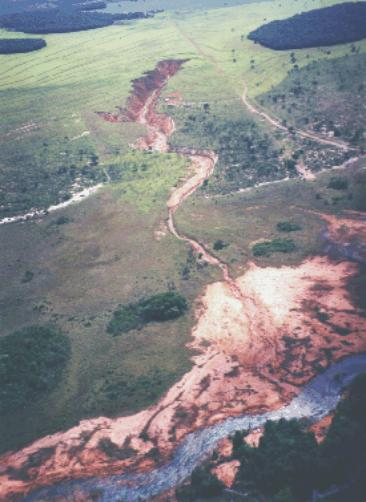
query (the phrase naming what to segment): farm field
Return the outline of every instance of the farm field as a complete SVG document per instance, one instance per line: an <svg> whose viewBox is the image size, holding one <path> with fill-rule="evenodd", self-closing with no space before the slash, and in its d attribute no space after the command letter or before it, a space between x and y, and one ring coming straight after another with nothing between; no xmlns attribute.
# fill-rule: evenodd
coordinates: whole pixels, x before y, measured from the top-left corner
<svg viewBox="0 0 366 502"><path fill-rule="evenodd" d="M176 448L190 433L223 423L227 418L276 410L289 403L312 378L347 356L364 352L364 221L366 184L365 163L365 110L366 40L327 47L274 51L248 39L248 34L263 24L315 8L312 0L239 1L201 0L197 2L138 0L131 2L107 1L106 13L161 10L152 17L87 31L41 35L47 44L42 50L26 54L0 55L0 329L0 340L30 326L54 326L70 340L70 352L59 382L32 402L1 413L0 430L0 497L35 495L34 501L55 500L49 493L39 495L37 489L63 481L93 479L159 468L172 459ZM177 294L188 307L164 320L138 321L127 316L160 293ZM109 329L119 311L125 314L132 329ZM93 500L100 487L82 485L80 500ZM261 288L274 292L282 273L284 285L276 304ZM0 38L29 38L33 36L0 29ZM117 500L102 483L103 501ZM77 203L70 203L82 189L87 195ZM320 7L336 5L342 0L324 0ZM125 500L140 500L140 492L132 493ZM313 291L322 291L324 298L312 298ZM154 500L155 491L142 500Z"/></svg>

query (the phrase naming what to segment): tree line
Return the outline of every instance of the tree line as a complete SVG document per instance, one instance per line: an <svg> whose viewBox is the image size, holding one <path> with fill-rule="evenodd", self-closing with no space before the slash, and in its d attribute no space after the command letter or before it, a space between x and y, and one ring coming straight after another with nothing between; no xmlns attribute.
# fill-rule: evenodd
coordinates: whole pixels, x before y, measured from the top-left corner
<svg viewBox="0 0 366 502"><path fill-rule="evenodd" d="M34 51L39 50L46 47L46 41L42 39L38 38L37 39L33 38L27 39L0 39L0 54L6 54L25 53Z"/></svg>
<svg viewBox="0 0 366 502"><path fill-rule="evenodd" d="M50 9L39 11L21 12L10 14L0 16L0 27L7 29L33 34L60 33L80 31L105 27L113 24L115 21L140 19L148 17L152 15L151 13L135 12L123 14L111 14L95 12L90 12L74 9L70 10Z"/></svg>

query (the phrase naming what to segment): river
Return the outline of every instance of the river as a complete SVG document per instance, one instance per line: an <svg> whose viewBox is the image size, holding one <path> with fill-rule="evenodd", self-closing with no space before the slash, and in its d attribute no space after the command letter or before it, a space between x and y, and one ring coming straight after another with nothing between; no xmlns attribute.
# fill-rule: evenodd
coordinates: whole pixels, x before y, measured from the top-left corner
<svg viewBox="0 0 366 502"><path fill-rule="evenodd" d="M175 452L173 459L168 464L149 473L130 475L115 475L104 479L94 478L63 483L34 493L25 498L25 502L42 502L49 501L56 497L61 497L61 500L72 500L76 489L87 496L95 492L100 494L99 502L135 502L147 500L176 486L183 482L202 461L210 455L220 440L238 430L253 430L263 425L267 420L296 419L306 418L312 421L318 421L335 409L341 397L343 389L358 375L366 372L366 353L348 357L330 367L323 373L317 376L301 390L300 394L286 406L280 409L256 415L245 415L235 418L228 418L224 422L189 434Z"/></svg>

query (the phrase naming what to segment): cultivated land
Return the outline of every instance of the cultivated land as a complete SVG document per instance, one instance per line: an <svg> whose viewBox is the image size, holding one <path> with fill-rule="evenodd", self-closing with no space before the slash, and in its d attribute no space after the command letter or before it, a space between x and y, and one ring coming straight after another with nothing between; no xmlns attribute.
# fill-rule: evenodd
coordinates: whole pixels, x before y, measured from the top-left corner
<svg viewBox="0 0 366 502"><path fill-rule="evenodd" d="M290 297L291 286L307 294L306 288L338 278L332 285L344 302L336 307L353 310L352 334L362 329L362 280L355 280L356 264L327 262L326 225L351 225L347 210L365 211L365 165L358 149L363 146L363 114L357 114L357 127L349 122L349 115L363 105L364 89L348 90L344 69L365 69L366 42L319 49L273 52L246 39L247 34L264 22L313 8L313 2L288 0L190 11L188 3L183 14L168 10L152 19L116 25L89 32L44 36L48 46L36 54L0 56L2 71L0 78L0 220L45 208L66 200L73 191L103 183L98 192L79 204L24 223L0 225L0 281L7 285L0 294L2 337L30 324L55 323L71 340L71 356L62 380L49 396L1 419L0 440L2 451L19 448L42 436L75 426L82 418L128 416L158 402L168 389L173 389L165 398L167 430L162 433L153 422L150 441L137 436L146 430L138 419L133 446L137 461L94 451L72 472L52 463L54 480L78 476L79 466L84 475L108 473L108 465L152 467L162 458L167 459L180 439L190 430L221 420L224 416L278 406L296 393L295 389L332 360L364 348L358 336L337 342L334 358L329 340L333 327L327 325L325 339L311 341L325 356L296 367L297 348L278 348L278 361L264 371L293 372L292 388L267 388L256 374L236 374L235 352L240 353L240 339L231 342L219 310L223 308L236 334L245 329L250 302L236 307L239 297L252 288L261 303L261 313L275 312L277 307L261 296L262 267L268 267L269 291L278 280L277 272L288 277L289 291L284 288L284 302L299 310L303 299ZM175 119L176 132L170 136L170 153L136 151L138 145L160 150L160 143L138 142L147 130L152 133L148 106L132 121L105 121L98 111L111 116L123 116L135 80L164 60L185 60L179 72L169 79L155 108ZM117 307L169 290L178 292L186 298L190 307L183 317L163 323L152 323L114 338L106 329ZM167 219L167 202L173 189L194 172L202 182L214 165L214 174L177 209L170 198L175 230ZM253 246L276 239L292 239L295 250L254 257ZM127 436L112 422L93 439L111 437L123 450ZM209 409L211 399L222 400L221 389L229 372L234 372L230 399L218 409ZM317 328L314 311L331 308L331 294L322 305L315 305L297 322ZM349 235L336 227L330 250L339 258L339 247ZM257 394L253 401L243 399L236 387L249 380ZM247 349L250 356L267 346L267 337L261 336ZM277 224L288 220L301 228L289 233L278 230ZM319 101L322 109L304 122L304 111ZM334 175L348 181L344 189L330 188ZM321 169L343 164L349 159L353 160L343 168L318 174ZM356 246L363 229L361 222L351 237ZM291 90L299 78L303 86L299 97ZM273 181L278 183L234 193L260 183ZM48 482L36 473L33 488ZM272 122L259 114L262 105L271 114ZM243 356L243 368L252 367L254 359ZM285 109L272 95L286 95ZM25 35L1 31L0 36L19 38ZM245 313L244 325L237 321L237 308ZM169 395L183 405L168 408ZM311 93L314 77L318 80L315 98ZM215 385L215 363L222 369ZM345 324L340 312L336 312L338 326ZM181 241L168 232L178 230ZM195 399L202 406L192 412ZM249 134L252 143L241 146ZM221 291L223 303L214 303ZM192 390L192 385L201 390L198 397ZM303 137L297 129L311 132ZM334 136L334 123L340 131Z"/></svg>

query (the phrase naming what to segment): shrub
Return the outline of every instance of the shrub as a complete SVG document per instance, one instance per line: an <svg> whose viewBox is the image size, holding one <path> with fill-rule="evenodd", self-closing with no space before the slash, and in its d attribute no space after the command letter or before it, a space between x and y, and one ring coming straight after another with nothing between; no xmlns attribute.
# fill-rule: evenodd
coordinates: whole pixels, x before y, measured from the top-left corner
<svg viewBox="0 0 366 502"><path fill-rule="evenodd" d="M356 378L352 383L345 397L338 406L325 440L318 446L313 434L304 429L305 424L300 421L282 419L278 422L267 422L261 439L257 448L249 446L243 442L244 433L237 432L232 438L235 458L239 460L241 465L236 482L254 487L274 501L309 501L312 491L321 489L326 491L335 484L338 488L339 500L366 500L365 466L366 462L366 373Z"/></svg>
<svg viewBox="0 0 366 502"><path fill-rule="evenodd" d="M331 178L327 186L329 188L336 190L346 190L348 187L348 181L346 178L339 176L335 176Z"/></svg>
<svg viewBox="0 0 366 502"><path fill-rule="evenodd" d="M182 502L195 501L201 499L213 498L220 496L224 487L223 483L216 478L210 471L210 468L204 468L198 467L193 472L189 484L182 487L178 488L176 492L177 500Z"/></svg>
<svg viewBox="0 0 366 502"><path fill-rule="evenodd" d="M174 292L166 292L154 295L146 299L143 299L134 304L122 305L115 311L112 318L107 327L107 332L113 335L118 335L141 327L145 324L152 321L161 322L175 319L184 314L188 307L186 299L178 293Z"/></svg>
<svg viewBox="0 0 366 502"><path fill-rule="evenodd" d="M131 457L136 454L136 450L129 446L124 446L120 447L112 441L108 437L104 437L99 440L98 444L98 448L102 451L109 457L114 459L123 460L127 459Z"/></svg>
<svg viewBox="0 0 366 502"><path fill-rule="evenodd" d="M252 250L255 257L264 256L269 257L273 252L289 253L294 252L296 248L295 244L293 240L288 238L276 238L271 241L267 241L255 244Z"/></svg>
<svg viewBox="0 0 366 502"><path fill-rule="evenodd" d="M66 216L60 216L55 220L55 224L58 225L62 225L70 223L70 218Z"/></svg>
<svg viewBox="0 0 366 502"><path fill-rule="evenodd" d="M140 301L138 305L143 319L148 322L151 321L165 321L177 318L183 314L187 309L187 301L183 296L175 292L167 292L163 293L157 294L145 300Z"/></svg>
<svg viewBox="0 0 366 502"><path fill-rule="evenodd" d="M34 51L39 50L46 47L46 42L42 39L34 39L28 38L30 39L0 39L0 54L8 54L25 53Z"/></svg>
<svg viewBox="0 0 366 502"><path fill-rule="evenodd" d="M141 325L141 317L137 306L133 304L121 306L113 313L113 317L109 323L107 327L107 332L113 335L117 335L123 333L139 328Z"/></svg>
<svg viewBox="0 0 366 502"><path fill-rule="evenodd" d="M32 281L33 277L34 277L34 273L31 271L27 270L24 274L24 275L21 282L23 283L27 283L31 281Z"/></svg>
<svg viewBox="0 0 366 502"><path fill-rule="evenodd" d="M12 410L28 404L53 390L59 382L70 355L70 343L68 337L51 327L35 326L30 326L15 332L0 339L0 411Z"/></svg>
<svg viewBox="0 0 366 502"><path fill-rule="evenodd" d="M285 221L277 223L277 230L283 232L288 232L299 231L303 228L300 225L289 221Z"/></svg>
<svg viewBox="0 0 366 502"><path fill-rule="evenodd" d="M291 500L305 500L309 496L316 472L316 462L317 444L313 433L306 432L299 421L282 419L278 422L267 421L264 432L257 448L245 447L238 451L241 464L241 468L238 475L238 479L254 482L261 492L271 496L290 489L295 497Z"/></svg>
<svg viewBox="0 0 366 502"><path fill-rule="evenodd" d="M138 19L148 17L153 14L146 14L139 12L113 14L94 12L87 12L75 9L40 9L32 11L18 12L6 15L0 15L0 27L17 31L34 34L57 33L63 33L87 30L105 27L111 25L116 21Z"/></svg>
<svg viewBox="0 0 366 502"><path fill-rule="evenodd" d="M227 247L227 245L223 240L219 239L214 242L213 248L215 251L219 251Z"/></svg>

